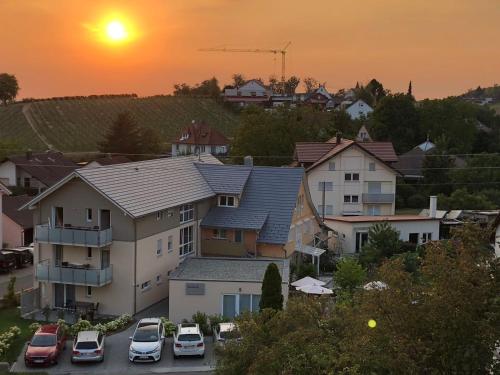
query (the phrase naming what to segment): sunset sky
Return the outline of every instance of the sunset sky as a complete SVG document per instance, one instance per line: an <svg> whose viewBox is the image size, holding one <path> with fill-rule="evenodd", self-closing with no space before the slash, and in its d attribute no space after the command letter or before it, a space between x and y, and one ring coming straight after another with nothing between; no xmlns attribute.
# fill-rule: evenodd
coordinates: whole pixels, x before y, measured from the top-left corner
<svg viewBox="0 0 500 375"><path fill-rule="evenodd" d="M21 86L20 97L38 97L116 93L136 93L140 95L170 94L174 83L186 82L190 85L215 75L223 84L229 82L233 73L241 71L247 78L260 77L266 79L273 73L280 74L280 60L269 54L257 54L198 52L198 48L223 46L238 48L279 48L291 41L287 58L287 75L311 76L327 84L328 89L334 91L376 78L394 92L405 91L411 79L417 98L440 97L462 93L469 88L500 83L500 0L257 0L251 1L229 0L141 0L131 1L65 0L0 0L0 71L15 74ZM130 34L126 41L115 43L102 39L102 26L112 19L121 19Z"/></svg>

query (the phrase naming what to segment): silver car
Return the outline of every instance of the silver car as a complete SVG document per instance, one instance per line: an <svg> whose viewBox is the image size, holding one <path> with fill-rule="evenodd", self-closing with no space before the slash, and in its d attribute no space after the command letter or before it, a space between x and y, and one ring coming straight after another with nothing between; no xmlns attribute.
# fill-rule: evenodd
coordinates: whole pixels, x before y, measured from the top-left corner
<svg viewBox="0 0 500 375"><path fill-rule="evenodd" d="M71 363L80 362L102 362L104 359L104 335L97 331L82 331L78 333L78 334L73 343L73 349L71 359Z"/></svg>

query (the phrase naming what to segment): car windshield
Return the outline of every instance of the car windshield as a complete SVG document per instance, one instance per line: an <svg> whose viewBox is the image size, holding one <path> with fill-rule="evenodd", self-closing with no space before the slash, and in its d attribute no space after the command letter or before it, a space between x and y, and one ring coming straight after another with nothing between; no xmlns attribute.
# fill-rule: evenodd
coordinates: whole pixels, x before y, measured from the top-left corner
<svg viewBox="0 0 500 375"><path fill-rule="evenodd" d="M32 340L30 345L36 347L46 347L55 346L56 344L56 336L54 335L35 335Z"/></svg>
<svg viewBox="0 0 500 375"><path fill-rule="evenodd" d="M150 325L146 326L143 326L138 328L135 333L133 339L133 341L138 342L154 342L159 340L158 333L158 329L156 325Z"/></svg>
<svg viewBox="0 0 500 375"><path fill-rule="evenodd" d="M93 341L81 341L77 343L76 348L77 349L84 350L97 349L98 347L97 342Z"/></svg>
<svg viewBox="0 0 500 375"><path fill-rule="evenodd" d="M179 334L178 339L178 341L184 341L182 342L189 341L200 341L201 339L200 335L198 334Z"/></svg>

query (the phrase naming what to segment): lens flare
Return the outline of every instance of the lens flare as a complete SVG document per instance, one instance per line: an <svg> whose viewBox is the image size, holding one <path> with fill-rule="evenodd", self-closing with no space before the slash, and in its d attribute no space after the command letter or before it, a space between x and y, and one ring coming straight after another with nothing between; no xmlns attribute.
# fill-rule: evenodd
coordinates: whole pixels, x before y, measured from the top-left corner
<svg viewBox="0 0 500 375"><path fill-rule="evenodd" d="M371 328L375 328L377 324L375 320L371 319L368 322L368 326Z"/></svg>
<svg viewBox="0 0 500 375"><path fill-rule="evenodd" d="M120 41L126 39L128 34L124 25L122 22L116 20L108 23L106 27L106 33L108 38L113 41Z"/></svg>

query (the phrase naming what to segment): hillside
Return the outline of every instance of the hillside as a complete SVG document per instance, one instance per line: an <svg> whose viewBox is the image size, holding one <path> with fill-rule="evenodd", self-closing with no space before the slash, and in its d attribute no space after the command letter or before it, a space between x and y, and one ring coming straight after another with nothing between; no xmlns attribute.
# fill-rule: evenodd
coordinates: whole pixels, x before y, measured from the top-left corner
<svg viewBox="0 0 500 375"><path fill-rule="evenodd" d="M204 121L231 137L239 123L238 117L211 99L164 96L143 98L125 97L101 98L65 99L12 104L6 107L0 107L0 139L7 139L15 141L24 147L36 150L47 149L47 144L60 151L97 151L97 145L110 125L119 113L127 110L132 112L140 125L155 128L159 131L164 142L170 142L179 132L183 128L193 120Z"/></svg>

